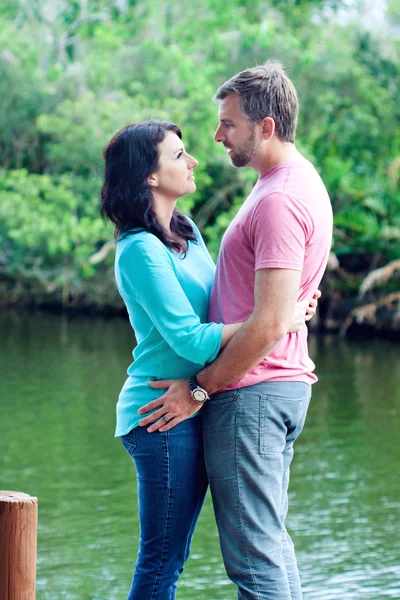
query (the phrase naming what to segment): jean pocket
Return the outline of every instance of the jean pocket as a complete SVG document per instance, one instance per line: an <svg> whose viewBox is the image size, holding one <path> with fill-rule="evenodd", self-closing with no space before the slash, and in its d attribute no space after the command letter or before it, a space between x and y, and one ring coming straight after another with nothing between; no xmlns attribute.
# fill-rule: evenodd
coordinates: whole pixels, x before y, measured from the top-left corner
<svg viewBox="0 0 400 600"><path fill-rule="evenodd" d="M234 392L228 394L228 393L223 392L225 393L221 393L213 395L210 398L207 402L207 404L211 406L212 405L231 404L235 401L237 400L237 395L233 393Z"/></svg>
<svg viewBox="0 0 400 600"><path fill-rule="evenodd" d="M261 455L278 455L282 453L288 443L293 443L301 431L304 424L308 405L308 394L295 398L267 396L262 396L260 400L260 430L259 451Z"/></svg>
<svg viewBox="0 0 400 600"><path fill-rule="evenodd" d="M124 447L130 456L132 456L136 449L137 444L136 439L136 433L134 429L129 432L121 437L121 441Z"/></svg>

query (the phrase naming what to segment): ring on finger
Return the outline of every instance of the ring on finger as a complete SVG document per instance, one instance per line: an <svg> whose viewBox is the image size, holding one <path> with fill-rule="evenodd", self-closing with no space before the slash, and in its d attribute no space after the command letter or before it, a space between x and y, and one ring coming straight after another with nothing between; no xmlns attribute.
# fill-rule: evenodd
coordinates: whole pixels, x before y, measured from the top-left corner
<svg viewBox="0 0 400 600"><path fill-rule="evenodd" d="M164 415L160 418L166 422L164 423L168 423L169 421L169 419L165 416L167 415Z"/></svg>

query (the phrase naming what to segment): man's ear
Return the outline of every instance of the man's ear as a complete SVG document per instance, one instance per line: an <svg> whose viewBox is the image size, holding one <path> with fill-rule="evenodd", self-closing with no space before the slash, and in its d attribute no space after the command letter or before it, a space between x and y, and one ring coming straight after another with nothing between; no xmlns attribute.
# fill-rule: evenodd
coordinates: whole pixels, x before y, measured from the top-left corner
<svg viewBox="0 0 400 600"><path fill-rule="evenodd" d="M274 135L275 131L275 122L273 118L269 117L266 117L262 120L261 125L261 132L263 139L267 140L269 139Z"/></svg>
<svg viewBox="0 0 400 600"><path fill-rule="evenodd" d="M147 181L150 187L157 187L158 185L157 175L154 173L153 173L148 176Z"/></svg>

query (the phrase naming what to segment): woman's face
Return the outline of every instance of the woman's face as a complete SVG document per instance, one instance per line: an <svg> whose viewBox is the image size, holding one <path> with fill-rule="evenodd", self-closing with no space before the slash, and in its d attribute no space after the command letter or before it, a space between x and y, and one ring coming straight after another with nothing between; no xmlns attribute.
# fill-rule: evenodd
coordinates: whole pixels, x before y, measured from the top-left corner
<svg viewBox="0 0 400 600"><path fill-rule="evenodd" d="M194 181L193 170L198 164L197 160L186 152L182 141L174 132L168 131L164 139L159 145L159 167L158 171L150 175L149 182L159 197L160 195L168 199L175 200L180 197L194 192L197 189Z"/></svg>

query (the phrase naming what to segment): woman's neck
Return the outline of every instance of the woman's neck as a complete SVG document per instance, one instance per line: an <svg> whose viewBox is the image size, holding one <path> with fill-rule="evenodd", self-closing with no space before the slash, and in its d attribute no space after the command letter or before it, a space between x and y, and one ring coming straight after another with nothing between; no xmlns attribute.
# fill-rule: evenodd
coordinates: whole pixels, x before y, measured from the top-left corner
<svg viewBox="0 0 400 600"><path fill-rule="evenodd" d="M173 214L176 205L176 201L168 201L158 196L154 195L153 209L159 222L168 233L172 233L170 227Z"/></svg>

